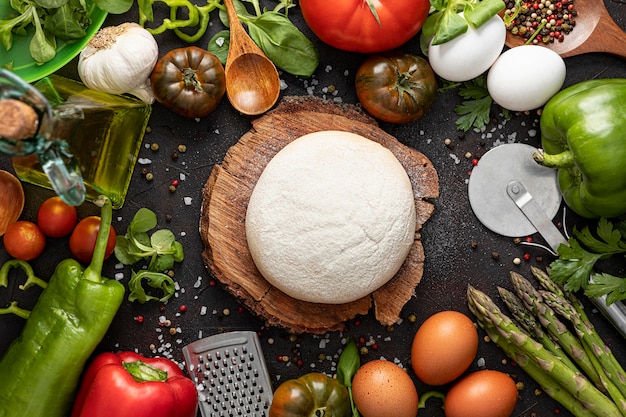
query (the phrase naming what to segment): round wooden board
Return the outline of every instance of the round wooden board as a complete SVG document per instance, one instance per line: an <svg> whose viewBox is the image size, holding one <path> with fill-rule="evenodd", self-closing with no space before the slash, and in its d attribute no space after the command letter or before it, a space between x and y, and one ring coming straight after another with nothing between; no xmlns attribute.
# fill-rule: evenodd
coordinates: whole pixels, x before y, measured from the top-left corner
<svg viewBox="0 0 626 417"><path fill-rule="evenodd" d="M345 322L360 314L367 314L373 304L376 319L384 325L390 325L398 321L402 308L411 297L423 274L424 254L420 233L421 227L432 215L434 207L429 200L439 196L439 185L437 173L431 162L421 153L400 143L396 139L379 128L374 120L354 106L329 102L313 97L285 97L275 109L252 121L253 126L227 153L222 164L215 165L204 188L200 225L200 233L204 246L203 257L205 264L226 289L257 315L261 317L269 324L283 327L294 333L312 333L316 334L345 329ZM387 147L406 169L412 184L416 202L417 224L414 243L404 264L392 280L368 296L353 302L339 305L304 302L290 297L268 283L257 270L248 249L245 231L245 216L250 196L259 177L272 157L290 142L303 135L322 130L341 130L356 133Z"/></svg>

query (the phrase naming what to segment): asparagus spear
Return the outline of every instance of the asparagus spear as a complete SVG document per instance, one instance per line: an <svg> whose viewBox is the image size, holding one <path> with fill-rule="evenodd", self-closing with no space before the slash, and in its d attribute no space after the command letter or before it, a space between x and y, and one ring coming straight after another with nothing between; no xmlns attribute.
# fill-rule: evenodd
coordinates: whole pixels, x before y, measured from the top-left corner
<svg viewBox="0 0 626 417"><path fill-rule="evenodd" d="M569 367L573 369L577 367L574 363L564 351L559 344L555 342L553 338L545 332L541 326L519 298L512 292L502 287L498 287L498 291L502 299L515 320L519 323L519 325L537 341Z"/></svg>
<svg viewBox="0 0 626 417"><path fill-rule="evenodd" d="M623 414L626 415L626 374L621 366L612 353L609 347L605 345L603 341L587 317L585 322L580 315L571 304L571 303L562 296L548 291L542 291L541 294L546 304L552 308L559 314L567 319L573 324L576 331L582 342L592 353L599 363L596 367L607 390L616 403L622 410Z"/></svg>
<svg viewBox="0 0 626 417"><path fill-rule="evenodd" d="M516 293L523 303L538 319L542 325L558 342L563 349L580 368L585 375L600 389L605 389L602 381L591 359L580 341L557 316L553 309L545 304L540 294L527 279L515 272L510 272L511 278Z"/></svg>
<svg viewBox="0 0 626 417"><path fill-rule="evenodd" d="M575 397L566 390L553 378L542 369L536 362L531 360L528 356L518 351L514 345L501 336L494 326L491 326L483 321L478 320L480 327L484 329L491 340L501 348L509 358L513 360L532 378L538 383L544 392L559 403L577 417L597 417L596 413L590 410Z"/></svg>
<svg viewBox="0 0 626 417"><path fill-rule="evenodd" d="M555 388L549 391L549 395L556 395L560 393L559 386L571 395L560 395L559 397L565 407L572 410L577 408L578 402L584 406L584 410L588 410L601 417L615 417L622 416L620 411L610 398L606 396L599 390L577 369L573 369L567 366L512 322L508 316L504 315L487 295L477 290L470 285L468 289L468 302L471 310L481 324L492 329L493 338L500 342L498 346L505 346L505 351L512 349L517 354L511 358L517 361L521 360L520 365L531 371L539 384ZM575 398L577 402L566 401L570 396ZM528 360L524 360L520 354L525 356ZM537 372L536 366L543 372Z"/></svg>

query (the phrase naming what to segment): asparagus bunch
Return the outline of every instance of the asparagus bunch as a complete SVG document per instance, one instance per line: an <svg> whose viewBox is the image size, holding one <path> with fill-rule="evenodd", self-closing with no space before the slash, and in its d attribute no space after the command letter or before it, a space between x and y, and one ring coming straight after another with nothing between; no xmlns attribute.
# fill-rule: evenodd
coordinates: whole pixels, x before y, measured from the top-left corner
<svg viewBox="0 0 626 417"><path fill-rule="evenodd" d="M540 385L545 392L578 417L603 416L626 417L626 373L597 333L585 313L582 305L573 294L564 291L550 279L548 274L534 267L532 271L543 289L538 290L527 280L517 273L511 273L514 291L498 288L501 297L512 315L512 319L502 312L492 299L472 286L468 286L468 303L479 324L499 347ZM572 332L559 316L571 324Z"/></svg>

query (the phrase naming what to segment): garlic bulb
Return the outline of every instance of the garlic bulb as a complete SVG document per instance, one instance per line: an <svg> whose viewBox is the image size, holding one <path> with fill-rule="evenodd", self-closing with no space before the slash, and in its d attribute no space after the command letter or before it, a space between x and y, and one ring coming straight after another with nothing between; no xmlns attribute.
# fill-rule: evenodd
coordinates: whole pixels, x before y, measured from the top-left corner
<svg viewBox="0 0 626 417"><path fill-rule="evenodd" d="M117 26L106 27L98 31L85 48L80 53L78 65L78 73L83 83L90 89L113 94L122 94L127 93L135 96L145 102L150 104L154 102L154 97L150 85L150 75L158 59L158 46L154 36L141 26L135 23L124 23Z"/></svg>

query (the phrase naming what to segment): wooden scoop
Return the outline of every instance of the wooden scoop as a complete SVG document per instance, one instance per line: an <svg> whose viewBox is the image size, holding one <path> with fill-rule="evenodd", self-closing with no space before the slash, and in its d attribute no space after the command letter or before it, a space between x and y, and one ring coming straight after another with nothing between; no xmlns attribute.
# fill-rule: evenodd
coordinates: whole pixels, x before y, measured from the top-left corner
<svg viewBox="0 0 626 417"><path fill-rule="evenodd" d="M230 42L227 60L225 68L227 97L234 108L245 115L257 115L265 112L274 106L280 94L280 79L276 67L248 35L239 20L233 4L231 0L225 0L230 26Z"/></svg>
<svg viewBox="0 0 626 417"><path fill-rule="evenodd" d="M9 225L17 221L22 213L24 206L25 198L23 189L20 181L11 173L0 169L0 236L4 234Z"/></svg>
<svg viewBox="0 0 626 417"><path fill-rule="evenodd" d="M575 28L565 37L563 42L555 41L547 46L564 58L587 53L596 52L607 53L626 58L626 34L614 21L606 8L603 0L583 0L574 2L578 14ZM510 48L524 44L526 40L507 31L506 44Z"/></svg>

